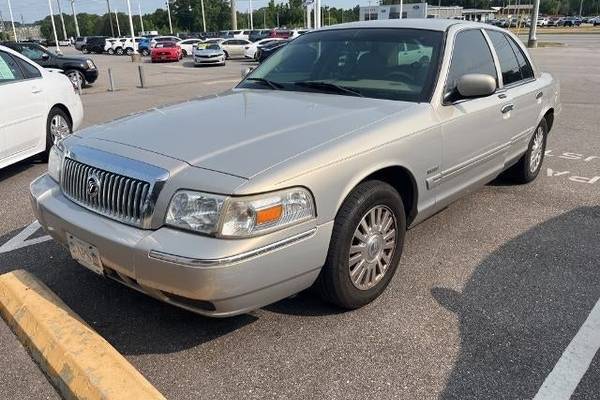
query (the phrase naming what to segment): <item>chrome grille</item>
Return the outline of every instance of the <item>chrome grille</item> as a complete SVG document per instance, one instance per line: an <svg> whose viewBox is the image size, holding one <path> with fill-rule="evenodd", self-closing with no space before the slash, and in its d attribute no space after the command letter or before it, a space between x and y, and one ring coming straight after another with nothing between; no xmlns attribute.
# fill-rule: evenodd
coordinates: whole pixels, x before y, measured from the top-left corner
<svg viewBox="0 0 600 400"><path fill-rule="evenodd" d="M151 213L150 197L151 193L151 185L147 182L118 174L84 164L69 158L65 158L62 173L61 184L63 193L74 202L95 212L128 224L143 227L145 218Z"/></svg>

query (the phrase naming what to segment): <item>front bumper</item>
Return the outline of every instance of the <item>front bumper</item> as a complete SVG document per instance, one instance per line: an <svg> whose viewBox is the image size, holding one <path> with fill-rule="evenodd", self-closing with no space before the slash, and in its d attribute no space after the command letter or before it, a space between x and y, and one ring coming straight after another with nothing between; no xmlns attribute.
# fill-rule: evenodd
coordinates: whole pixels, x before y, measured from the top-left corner
<svg viewBox="0 0 600 400"><path fill-rule="evenodd" d="M214 64L225 63L225 57L223 54L223 56L207 58L198 57L194 57L194 63L198 65L207 64Z"/></svg>
<svg viewBox="0 0 600 400"><path fill-rule="evenodd" d="M83 72L86 82L90 84L94 83L97 79L99 75L98 69L96 68L94 69L88 69Z"/></svg>
<svg viewBox="0 0 600 400"><path fill-rule="evenodd" d="M311 227L289 238L287 242L281 241L257 248L254 239L224 240L202 236L165 227L155 230L144 230L119 223L82 208L64 197L58 184L45 174L32 182L30 189L33 209L40 223L53 238L63 244L67 244L67 235L71 234L84 241L97 247L105 270L105 275L151 296L204 315L224 317L240 314L280 300L307 288L314 283L326 258L333 222ZM215 251L226 247L228 256L214 257Z"/></svg>

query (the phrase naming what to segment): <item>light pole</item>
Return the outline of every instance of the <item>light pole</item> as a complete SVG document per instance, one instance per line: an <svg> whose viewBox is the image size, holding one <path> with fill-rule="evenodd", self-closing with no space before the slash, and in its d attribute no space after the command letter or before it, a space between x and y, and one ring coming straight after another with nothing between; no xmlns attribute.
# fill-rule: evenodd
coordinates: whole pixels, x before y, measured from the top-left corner
<svg viewBox="0 0 600 400"><path fill-rule="evenodd" d="M206 32L206 24L205 13L204 4L204 0L201 0L201 9L202 15L203 27L203 31Z"/></svg>
<svg viewBox="0 0 600 400"><path fill-rule="evenodd" d="M231 24L232 30L237 30L237 21L236 4L236 0L230 0L231 12Z"/></svg>
<svg viewBox="0 0 600 400"><path fill-rule="evenodd" d="M141 27L141 31L144 32L145 32L143 21L141 6L140 0L138 0L138 7L140 23Z"/></svg>
<svg viewBox="0 0 600 400"><path fill-rule="evenodd" d="M253 30L253 13L252 4L252 0L249 0L249 15L250 29Z"/></svg>
<svg viewBox="0 0 600 400"><path fill-rule="evenodd" d="M127 0L128 13L129 15L130 33L132 42L133 50L133 55L132 60L134 59L135 55L139 55L136 47L135 36L133 21L132 15L131 8L130 0Z"/></svg>
<svg viewBox="0 0 600 400"><path fill-rule="evenodd" d="M120 25L118 17L118 13L116 7L114 10L115 17L117 28L118 35L119 37L121 36Z"/></svg>
<svg viewBox="0 0 600 400"><path fill-rule="evenodd" d="M107 0L108 16L110 24L112 38L113 37L115 36L114 28L111 15L110 0Z"/></svg>
<svg viewBox="0 0 600 400"><path fill-rule="evenodd" d="M57 54L61 54L61 51L58 43L58 39L56 29L53 12L51 2L51 0L48 0L48 4L50 13L50 17L53 30L54 37L55 41L56 49Z"/></svg>
<svg viewBox="0 0 600 400"><path fill-rule="evenodd" d="M315 4L314 8L315 12L315 29L317 29L321 28L321 22L322 24L321 17L321 0L315 0Z"/></svg>
<svg viewBox="0 0 600 400"><path fill-rule="evenodd" d="M537 39L536 35L537 25L539 10L540 0L534 0L534 7L532 11L532 15L529 33L528 42L528 47L533 48L537 47Z"/></svg>
<svg viewBox="0 0 600 400"><path fill-rule="evenodd" d="M11 4L11 0L8 0L9 13L10 15L13 33L15 42L18 42L18 40L15 27L13 14Z"/></svg>
<svg viewBox="0 0 600 400"><path fill-rule="evenodd" d="M76 36L79 37L80 37L80 32L77 17L74 6L74 0L71 0L71 7L75 25L76 32Z"/></svg>
<svg viewBox="0 0 600 400"><path fill-rule="evenodd" d="M64 37L65 41L68 40L65 25L64 18L62 12L61 6L60 4L60 0L57 0L58 9L60 16L62 27Z"/></svg>
<svg viewBox="0 0 600 400"><path fill-rule="evenodd" d="M173 34L173 30L171 17L170 8L170 0L167 0L166 3L167 10L168 14L169 26L170 30L170 34Z"/></svg>

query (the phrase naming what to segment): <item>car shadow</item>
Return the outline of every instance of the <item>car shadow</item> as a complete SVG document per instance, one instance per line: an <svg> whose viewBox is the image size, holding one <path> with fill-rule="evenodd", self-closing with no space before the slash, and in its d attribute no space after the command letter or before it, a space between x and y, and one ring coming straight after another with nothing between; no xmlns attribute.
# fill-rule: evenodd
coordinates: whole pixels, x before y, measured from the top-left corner
<svg viewBox="0 0 600 400"><path fill-rule="evenodd" d="M482 261L461 291L437 287L430 291L438 303L456 315L460 325L460 351L440 399L521 399L533 397L600 297L600 206L577 208L542 223L509 241Z"/></svg>
<svg viewBox="0 0 600 400"><path fill-rule="evenodd" d="M0 169L0 182L4 181L29 169L38 164L42 163L40 156L34 156L21 161L16 163Z"/></svg>
<svg viewBox="0 0 600 400"><path fill-rule="evenodd" d="M0 274L23 268L33 274L46 285L86 322L121 353L127 355L174 353L197 346L232 332L256 321L258 318L250 314L225 319L207 318L156 300L111 280L92 273L72 260L68 251L54 241L48 241L31 247L27 247L6 253L0 253ZM19 233L21 228L0 237L0 246ZM39 230L31 238L43 235L43 231Z"/></svg>

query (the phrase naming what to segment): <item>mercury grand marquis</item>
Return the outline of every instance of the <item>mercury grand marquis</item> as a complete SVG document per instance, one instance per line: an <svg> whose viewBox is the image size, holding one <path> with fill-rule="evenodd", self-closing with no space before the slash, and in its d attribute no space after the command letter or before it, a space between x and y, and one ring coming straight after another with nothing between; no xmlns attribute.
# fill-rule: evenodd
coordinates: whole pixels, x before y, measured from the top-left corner
<svg viewBox="0 0 600 400"><path fill-rule="evenodd" d="M384 291L398 267L406 231L466 193L502 175L516 183L529 183L537 177L543 161L547 137L560 110L559 86L550 74L539 71L517 36L494 26L454 20L403 20L353 22L302 34L249 73L235 88L223 94L141 113L71 134L51 148L47 173L30 184L35 215L48 233L68 248L73 258L89 269L163 301L209 316L231 316L267 305L314 286L325 299L343 308L354 309L373 301Z"/></svg>

